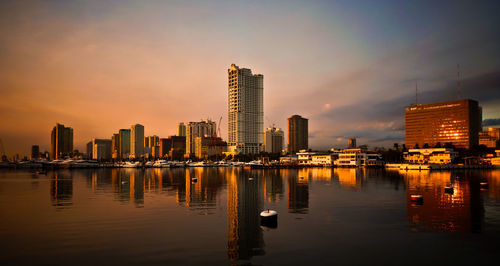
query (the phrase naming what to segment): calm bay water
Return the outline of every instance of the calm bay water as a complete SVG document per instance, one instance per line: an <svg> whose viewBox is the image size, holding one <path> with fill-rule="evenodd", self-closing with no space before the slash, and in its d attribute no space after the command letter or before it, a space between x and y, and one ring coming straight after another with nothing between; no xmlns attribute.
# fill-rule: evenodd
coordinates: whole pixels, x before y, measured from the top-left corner
<svg viewBox="0 0 500 266"><path fill-rule="evenodd" d="M270 265L381 264L390 265L413 264L487 264L499 260L500 232L500 170L479 170L444 172L403 172L378 169L332 169L324 168L265 170L248 170L236 168L194 168L188 169L126 169L60 170L37 176L27 171L0 170L0 256L2 265L24 264L29 265L132 265L226 265L235 264ZM278 227L274 229L260 226L259 212L267 208L279 211ZM409 201L410 194L423 194L423 204L415 204ZM445 193L444 188L447 184L454 186L453 194ZM489 182L488 189L482 189L479 182Z"/></svg>

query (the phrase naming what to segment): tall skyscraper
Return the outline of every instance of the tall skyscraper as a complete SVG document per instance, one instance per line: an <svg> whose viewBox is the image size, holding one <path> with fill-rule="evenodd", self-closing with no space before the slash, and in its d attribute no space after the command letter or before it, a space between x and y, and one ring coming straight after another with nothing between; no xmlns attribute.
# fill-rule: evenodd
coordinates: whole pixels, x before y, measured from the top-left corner
<svg viewBox="0 0 500 266"><path fill-rule="evenodd" d="M53 160L63 158L68 155L73 151L73 129L69 127L65 127L64 125L57 123L53 129L51 135L51 157Z"/></svg>
<svg viewBox="0 0 500 266"><path fill-rule="evenodd" d="M264 132L263 148L264 152L271 153L279 153L283 150L284 134L284 133L280 128L270 127Z"/></svg>
<svg viewBox="0 0 500 266"><path fill-rule="evenodd" d="M426 143L430 147L434 147L439 143L442 145L449 143L458 148L463 148L467 149L477 146L479 142L479 132L481 131L482 119L482 111L477 101L468 99L428 104L418 104L405 107L406 147L418 147L422 148Z"/></svg>
<svg viewBox="0 0 500 266"><path fill-rule="evenodd" d="M186 125L182 122L178 124L177 131L177 136L186 136Z"/></svg>
<svg viewBox="0 0 500 266"><path fill-rule="evenodd" d="M263 119L264 115L263 106L263 75L259 74L254 75L250 69L240 68L233 63L228 70L228 139L229 151L236 153L240 152L244 154L259 153L263 140Z"/></svg>
<svg viewBox="0 0 500 266"><path fill-rule="evenodd" d="M210 120L205 121L195 122L189 122L186 127L186 155L192 156L195 152L195 141L197 137L216 137L216 131L217 127L215 122Z"/></svg>
<svg viewBox="0 0 500 266"><path fill-rule="evenodd" d="M119 132L120 137L119 138L120 142L119 147L120 145L120 158L125 159L123 158L128 158L130 154L131 138L131 130L129 129L120 129Z"/></svg>
<svg viewBox="0 0 500 266"><path fill-rule="evenodd" d="M294 115L288 119L288 151L291 153L296 153L304 149L308 149L308 119L304 118L299 115Z"/></svg>
<svg viewBox="0 0 500 266"><path fill-rule="evenodd" d="M132 125L130 133L130 157L133 158L139 158L144 155L144 126L143 126L139 124L134 124L136 125Z"/></svg>

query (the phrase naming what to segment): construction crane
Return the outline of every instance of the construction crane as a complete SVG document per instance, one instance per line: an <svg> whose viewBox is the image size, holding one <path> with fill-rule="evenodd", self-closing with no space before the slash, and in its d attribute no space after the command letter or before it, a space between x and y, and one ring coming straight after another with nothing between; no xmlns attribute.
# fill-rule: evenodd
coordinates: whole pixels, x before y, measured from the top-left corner
<svg viewBox="0 0 500 266"><path fill-rule="evenodd" d="M212 147L216 146L220 146L220 153L224 152L223 151L223 149L222 145L219 145L222 143L218 143L218 137L222 138L221 137L220 126L222 120L222 116L221 116L217 125L216 125L217 127L216 132L212 132L211 141L211 142L210 146Z"/></svg>

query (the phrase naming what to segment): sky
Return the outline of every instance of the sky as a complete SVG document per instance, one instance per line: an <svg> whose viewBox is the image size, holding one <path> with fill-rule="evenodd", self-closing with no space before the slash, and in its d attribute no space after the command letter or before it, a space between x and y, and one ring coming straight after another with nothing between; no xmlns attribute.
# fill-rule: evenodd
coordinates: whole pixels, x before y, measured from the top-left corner
<svg viewBox="0 0 500 266"><path fill-rule="evenodd" d="M457 99L457 63L460 67L462 97L478 100L482 106L485 125L500 125L500 1L333 1L102 1L0 1L0 138L7 154L28 155L32 145L39 145L42 151L50 149L50 133L56 122L74 128L74 148L83 151L90 138L109 138L120 129L139 123L145 126L145 134L165 137L176 134L177 123L210 118L217 122L222 117L220 128L223 138L227 139L227 70L232 63L264 75L264 127L274 125L286 129L286 118L298 114L309 119L310 149L325 149L346 147L348 137L356 137L359 143L373 147L404 143L404 106L415 103L415 84L418 83L419 104Z"/></svg>

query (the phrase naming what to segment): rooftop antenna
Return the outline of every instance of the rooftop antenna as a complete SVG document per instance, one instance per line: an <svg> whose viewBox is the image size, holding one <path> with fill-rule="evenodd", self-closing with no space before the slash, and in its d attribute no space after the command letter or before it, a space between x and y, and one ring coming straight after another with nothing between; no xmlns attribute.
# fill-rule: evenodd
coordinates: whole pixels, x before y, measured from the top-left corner
<svg viewBox="0 0 500 266"><path fill-rule="evenodd" d="M457 93L458 99L459 99L463 98L461 97L460 82L460 66L461 65L457 64Z"/></svg>

